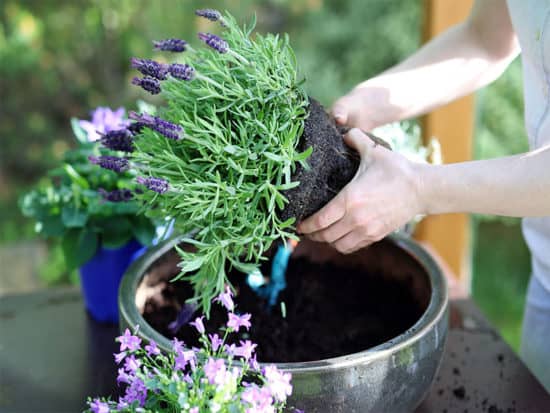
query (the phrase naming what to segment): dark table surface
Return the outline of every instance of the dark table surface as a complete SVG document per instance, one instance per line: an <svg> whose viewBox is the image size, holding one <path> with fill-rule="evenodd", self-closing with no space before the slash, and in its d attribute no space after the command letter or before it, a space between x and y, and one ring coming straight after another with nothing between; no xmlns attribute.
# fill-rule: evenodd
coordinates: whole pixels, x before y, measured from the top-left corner
<svg viewBox="0 0 550 413"><path fill-rule="evenodd" d="M113 338L118 334L117 326L98 324L89 318L83 308L79 292L73 289L54 289L31 294L0 298L0 412L50 412L61 413L83 411L87 396L106 395L112 393L115 386L116 371L112 355L118 348ZM470 299L451 302L451 324L445 352L439 373L426 399L417 409L416 413L441 412L484 412L499 413L528 412L539 413L550 412L550 397L515 354L490 325Z"/></svg>

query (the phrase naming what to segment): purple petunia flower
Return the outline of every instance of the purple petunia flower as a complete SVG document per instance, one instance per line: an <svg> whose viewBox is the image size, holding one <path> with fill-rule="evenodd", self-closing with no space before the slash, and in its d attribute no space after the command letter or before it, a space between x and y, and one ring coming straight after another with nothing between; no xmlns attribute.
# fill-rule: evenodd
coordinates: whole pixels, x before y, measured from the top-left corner
<svg viewBox="0 0 550 413"><path fill-rule="evenodd" d="M100 139L102 135L114 130L126 127L130 123L125 118L125 109L121 107L114 111L107 107L97 107L91 114L92 117L91 121L85 120L81 120L78 122L80 127L86 132L88 141L92 142Z"/></svg>
<svg viewBox="0 0 550 413"><path fill-rule="evenodd" d="M121 352L127 349L132 352L132 351L136 351L140 348L141 340L140 338L136 336L131 334L129 329L127 327L123 335L116 338L116 339L120 344L120 350Z"/></svg>
<svg viewBox="0 0 550 413"><path fill-rule="evenodd" d="M233 311L234 309L234 303L232 298L233 296L232 292L229 286L227 285L226 284L225 292L222 293L217 296L214 300L214 301L218 302L224 306L228 311Z"/></svg>
<svg viewBox="0 0 550 413"><path fill-rule="evenodd" d="M217 21L221 19L222 17L220 12L216 10L212 9L200 9L195 11L195 13L197 16L205 18L211 21Z"/></svg>
<svg viewBox="0 0 550 413"><path fill-rule="evenodd" d="M195 69L191 66L187 64L174 63L169 66L168 70L171 76L180 80L189 81L193 79L195 75Z"/></svg>
<svg viewBox="0 0 550 413"><path fill-rule="evenodd" d="M129 161L125 158L121 158L113 156L104 155L99 157L93 156L89 156L89 161L93 164L99 165L101 168L112 170L116 172L121 172L126 171L129 167Z"/></svg>
<svg viewBox="0 0 550 413"><path fill-rule="evenodd" d="M150 190L162 194L169 190L169 184L167 180L161 178L149 177L143 177L139 176L136 178L136 182L145 186ZM194 308L193 311L194 313Z"/></svg>
<svg viewBox="0 0 550 413"><path fill-rule="evenodd" d="M248 330L251 326L250 320L251 318L251 314L237 315L233 313L229 313L228 318L227 327L231 329L236 332L239 331L240 327L244 327Z"/></svg>
<svg viewBox="0 0 550 413"><path fill-rule="evenodd" d="M203 322L204 315L200 317L197 317L194 321L189 323L190 325L194 326L199 333L200 334L204 334L205 332L205 328Z"/></svg>
<svg viewBox="0 0 550 413"><path fill-rule="evenodd" d="M110 409L108 403L100 401L100 400L96 398L90 404L90 408L92 412L93 413L109 413Z"/></svg>
<svg viewBox="0 0 550 413"><path fill-rule="evenodd" d="M102 197L104 201L113 202L127 202L133 199L134 194L131 190L127 189L119 189L108 191L102 188L98 188L98 192Z"/></svg>
<svg viewBox="0 0 550 413"><path fill-rule="evenodd" d="M158 132L166 137L170 139L176 140L180 139L184 129L180 126L170 122L162 119L156 116L152 116L148 114L138 114L134 112L130 112L130 118L142 123L146 126Z"/></svg>
<svg viewBox="0 0 550 413"><path fill-rule="evenodd" d="M154 48L160 50L164 51L177 52L182 52L186 50L188 43L183 40L174 38L165 39L160 41L153 41Z"/></svg>
<svg viewBox="0 0 550 413"><path fill-rule="evenodd" d="M204 33L200 32L198 35L199 39L205 42L209 46L220 53L226 53L229 49L228 43L224 40L218 36L210 33Z"/></svg>
<svg viewBox="0 0 550 413"><path fill-rule="evenodd" d="M132 134L128 129L119 129L117 130L112 130L106 133L101 137L100 142L107 148L112 150L125 152L130 153L134 151L134 148Z"/></svg>
<svg viewBox="0 0 550 413"><path fill-rule="evenodd" d="M131 60L131 66L136 69L145 76L149 76L157 79L162 80L166 79L167 75L168 66L166 64L160 63L156 61L148 59L142 59L133 57Z"/></svg>
<svg viewBox="0 0 550 413"><path fill-rule="evenodd" d="M131 83L135 85L139 86L148 92L154 95L159 94L161 90L160 84L159 80L149 76L142 77L144 78L134 77Z"/></svg>

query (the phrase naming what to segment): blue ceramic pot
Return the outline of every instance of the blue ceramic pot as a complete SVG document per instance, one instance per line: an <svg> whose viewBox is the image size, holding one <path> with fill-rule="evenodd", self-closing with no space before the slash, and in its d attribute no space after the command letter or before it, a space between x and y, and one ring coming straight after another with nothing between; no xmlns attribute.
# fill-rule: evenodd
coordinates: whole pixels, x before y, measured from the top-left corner
<svg viewBox="0 0 550 413"><path fill-rule="evenodd" d="M132 240L125 245L117 249L109 249L100 247L94 257L80 268L81 282L81 288L86 308L94 319L100 322L113 323L118 323L118 309L117 300L120 281L128 266L132 262L144 253L146 249L138 241Z"/></svg>

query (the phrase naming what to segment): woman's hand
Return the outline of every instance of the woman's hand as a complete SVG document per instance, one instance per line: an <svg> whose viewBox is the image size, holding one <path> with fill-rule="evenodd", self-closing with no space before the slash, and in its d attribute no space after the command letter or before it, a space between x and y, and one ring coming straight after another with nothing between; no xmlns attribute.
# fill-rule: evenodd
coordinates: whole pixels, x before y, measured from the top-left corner
<svg viewBox="0 0 550 413"><path fill-rule="evenodd" d="M411 162L403 156L376 144L358 129L353 129L344 137L347 144L361 154L361 163L356 175L342 190L338 195L319 211L299 224L298 231L313 240L332 244L339 252L350 253L381 239L402 226L424 210L419 196L419 185L416 172L422 165Z"/></svg>

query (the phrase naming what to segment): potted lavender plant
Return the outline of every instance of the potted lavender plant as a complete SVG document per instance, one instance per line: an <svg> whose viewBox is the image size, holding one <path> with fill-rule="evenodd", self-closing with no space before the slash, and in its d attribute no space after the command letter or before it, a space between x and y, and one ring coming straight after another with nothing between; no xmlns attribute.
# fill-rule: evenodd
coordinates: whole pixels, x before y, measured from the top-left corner
<svg viewBox="0 0 550 413"><path fill-rule="evenodd" d="M429 255L413 241L396 236L351 256L343 256L322 246L301 241L292 256L288 247L268 260L268 252L276 242L298 241L293 227L296 221L320 208L352 178L359 164L357 155L343 144L341 133L319 104L306 95L287 36L251 34L255 23L241 29L230 15L202 9L196 13L221 24L222 34L199 33L203 47L194 47L180 39L167 39L153 43L156 49L174 53L177 60L171 64L133 58L132 64L142 75L131 82L151 93L163 95L167 104L155 113L131 113L133 152L123 158L103 157L92 160L105 169L135 172L143 191L135 196L149 206L145 212L151 218L171 216L180 235L150 251L132 265L121 283L119 299L122 328L140 326L136 334L149 341L153 339L164 352L172 351L169 338L184 339L189 346L198 345L187 323L201 307L209 317L205 323L214 330L223 324L223 314L210 306L211 299L224 293L226 284L235 290L240 308L254 315L257 325L238 337L242 340L254 339L259 345L258 359L292 373L295 389L291 404L311 412L341 412L410 411L419 403L434 377L441 356L446 333L447 296L443 276ZM277 275L288 264L287 281ZM172 283L174 278L181 278L186 282Z"/></svg>
<svg viewBox="0 0 550 413"><path fill-rule="evenodd" d="M119 153L126 152L132 149L125 131L129 123L123 108L113 111L108 108L99 107L93 111L91 121L72 119L71 123L78 145L64 154L62 165L49 172L47 178L40 182L37 187L22 197L20 204L24 215L35 220L37 234L60 240L68 271L80 268L82 291L86 307L94 319L104 322L114 322L118 321L117 296L120 280L129 263L152 242L156 229L150 219L138 214L141 205L134 199L133 190L137 186L131 173L120 174L110 171L96 168L88 162L106 154L107 148L100 148L96 142L102 142Z"/></svg>

